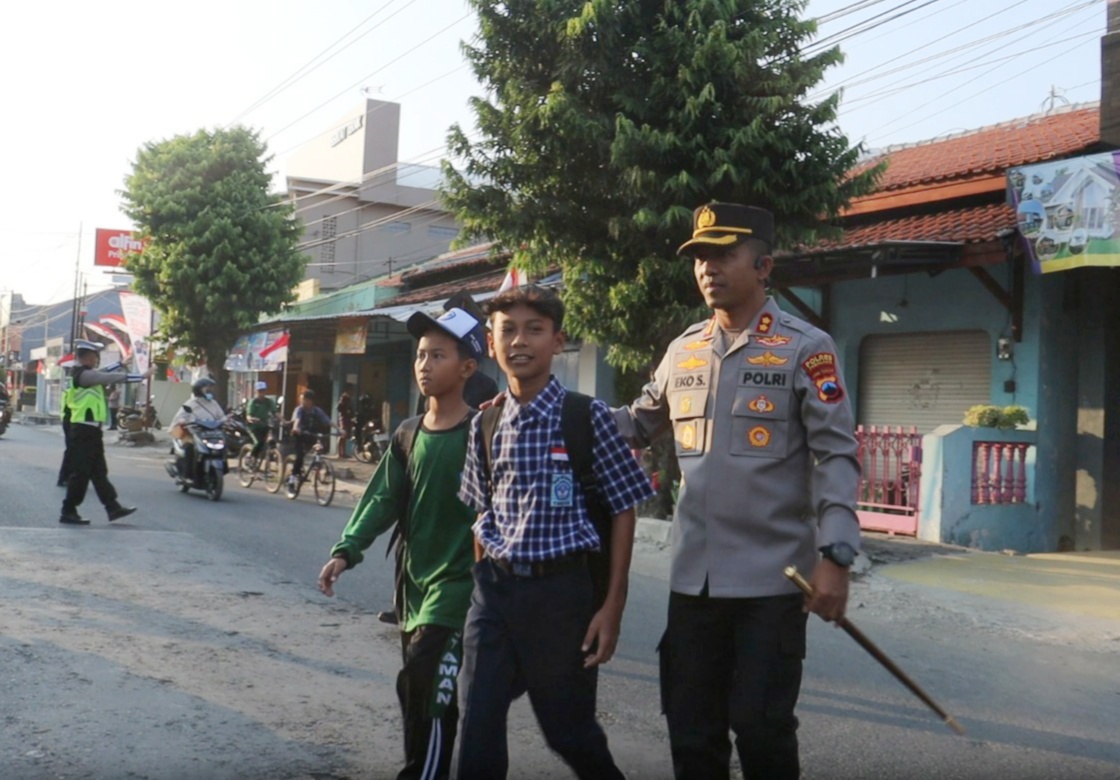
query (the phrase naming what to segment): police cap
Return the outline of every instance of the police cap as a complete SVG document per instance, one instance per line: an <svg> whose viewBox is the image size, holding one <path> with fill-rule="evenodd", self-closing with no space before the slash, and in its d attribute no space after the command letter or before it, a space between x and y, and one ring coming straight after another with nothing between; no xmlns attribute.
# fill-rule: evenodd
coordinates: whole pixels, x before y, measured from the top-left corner
<svg viewBox="0 0 1120 780"><path fill-rule="evenodd" d="M731 203L713 202L698 208L694 211L694 228L692 238L680 246L678 254L689 254L699 246L731 247L751 238L764 241L772 248L774 241L774 218L772 212L760 208Z"/></svg>
<svg viewBox="0 0 1120 780"><path fill-rule="evenodd" d="M93 352L100 353L104 348L104 344L82 339L76 339L73 345L75 353L80 354L84 352Z"/></svg>

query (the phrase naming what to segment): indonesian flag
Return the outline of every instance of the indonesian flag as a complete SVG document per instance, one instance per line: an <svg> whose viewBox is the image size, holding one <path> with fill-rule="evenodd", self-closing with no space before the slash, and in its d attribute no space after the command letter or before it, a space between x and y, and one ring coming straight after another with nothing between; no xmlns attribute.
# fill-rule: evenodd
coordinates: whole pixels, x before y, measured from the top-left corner
<svg viewBox="0 0 1120 780"><path fill-rule="evenodd" d="M177 383L181 381L179 377L178 373L174 368L169 366L166 371L167 379Z"/></svg>
<svg viewBox="0 0 1120 780"><path fill-rule="evenodd" d="M498 294L510 289L528 284L528 280L523 271L514 266L510 266L498 290Z"/></svg>
<svg viewBox="0 0 1120 780"><path fill-rule="evenodd" d="M44 375L46 372L46 360L44 359L39 361L39 364L37 370L37 374Z"/></svg>
<svg viewBox="0 0 1120 780"><path fill-rule="evenodd" d="M287 362L288 348L290 341L290 335L288 331L284 331L282 335L274 342L260 351L259 355L262 359L267 358L274 353L276 353L275 362Z"/></svg>
<svg viewBox="0 0 1120 780"><path fill-rule="evenodd" d="M64 368L69 368L76 365L74 353L69 353L59 358L58 366Z"/></svg>

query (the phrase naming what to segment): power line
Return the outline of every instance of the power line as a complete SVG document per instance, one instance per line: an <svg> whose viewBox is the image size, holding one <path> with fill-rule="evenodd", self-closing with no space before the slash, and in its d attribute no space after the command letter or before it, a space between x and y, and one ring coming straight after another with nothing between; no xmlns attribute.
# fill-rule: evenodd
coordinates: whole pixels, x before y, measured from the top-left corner
<svg viewBox="0 0 1120 780"><path fill-rule="evenodd" d="M319 110L359 85L374 75L419 49L432 40L471 16L471 12L468 12L395 58L366 75L343 90L273 133L265 139L266 142Z"/></svg>
<svg viewBox="0 0 1120 780"><path fill-rule="evenodd" d="M326 63L412 5L416 0L411 0L403 7L378 24L372 27L327 57L323 58L333 48L398 0L390 0L364 19L310 60L291 74L268 92L236 116L225 126L228 128L244 116L272 99ZM324 59L315 64L320 58Z"/></svg>
<svg viewBox="0 0 1120 780"><path fill-rule="evenodd" d="M841 8L836 11L824 15L815 19L818 24L826 24L840 18L886 1L884 0L863 0Z"/></svg>
<svg viewBox="0 0 1120 780"><path fill-rule="evenodd" d="M926 0L916 7L907 8L920 0L906 0L892 8L861 21L852 26L807 45L799 52L802 57L816 55L846 40L869 31L942 0Z"/></svg>

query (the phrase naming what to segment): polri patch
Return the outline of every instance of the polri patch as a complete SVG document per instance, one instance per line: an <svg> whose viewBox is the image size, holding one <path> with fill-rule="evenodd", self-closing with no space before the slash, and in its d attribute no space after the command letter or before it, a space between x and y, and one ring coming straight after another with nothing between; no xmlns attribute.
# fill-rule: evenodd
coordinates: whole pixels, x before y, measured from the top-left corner
<svg viewBox="0 0 1120 780"><path fill-rule="evenodd" d="M828 403L836 403L843 399L844 392L839 382L836 357L831 353L824 352L815 354L803 361L802 366L817 389L819 400Z"/></svg>
<svg viewBox="0 0 1120 780"><path fill-rule="evenodd" d="M741 386L776 387L785 388L789 386L789 373L784 371L764 371L747 369L741 373L739 384Z"/></svg>

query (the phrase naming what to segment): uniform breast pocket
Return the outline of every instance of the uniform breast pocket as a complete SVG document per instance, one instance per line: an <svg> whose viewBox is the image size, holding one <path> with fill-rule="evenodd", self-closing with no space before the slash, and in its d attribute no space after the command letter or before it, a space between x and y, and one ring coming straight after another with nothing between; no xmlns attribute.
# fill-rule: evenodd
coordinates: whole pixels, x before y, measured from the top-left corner
<svg viewBox="0 0 1120 780"><path fill-rule="evenodd" d="M669 393L670 415L673 425L677 457L698 456L707 450L707 435L708 427L705 418L709 395L707 388L700 390L675 391Z"/></svg>
<svg viewBox="0 0 1120 780"><path fill-rule="evenodd" d="M733 402L730 451L731 455L771 458L784 458L788 453L790 408L792 401L792 394L789 390L739 387Z"/></svg>

